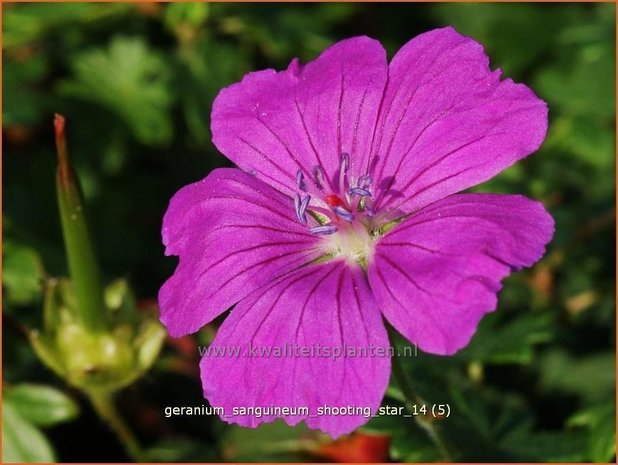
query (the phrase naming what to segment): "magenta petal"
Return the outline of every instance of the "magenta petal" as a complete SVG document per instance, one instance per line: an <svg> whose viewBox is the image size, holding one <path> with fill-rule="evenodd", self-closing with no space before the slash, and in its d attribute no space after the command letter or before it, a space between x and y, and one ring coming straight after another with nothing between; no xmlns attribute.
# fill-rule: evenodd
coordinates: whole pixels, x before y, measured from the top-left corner
<svg viewBox="0 0 618 465"><path fill-rule="evenodd" d="M382 104L372 155L372 172L381 191L378 195L378 205L391 209L396 208L409 212L488 179L537 149L545 137L547 126L547 106L530 89L509 79L500 82L501 71L489 71L489 60L480 44L449 27L422 34L407 43L395 56L389 66L389 79Z"/></svg>
<svg viewBox="0 0 618 465"><path fill-rule="evenodd" d="M381 317L362 271L358 268L351 269L341 261L302 268L249 296L237 305L222 325L200 365L204 394L212 406L225 408L225 422L251 427L280 418L292 425L304 420L309 427L319 429L335 437L348 433L369 420L363 415L319 415L318 407L359 407L375 413L380 404L389 380L390 364L387 335ZM380 356L326 356L325 352L301 355L290 353L286 356L257 356L258 349L271 350L297 347L315 351L317 347L331 351L344 347L365 350L366 355L371 347L379 347L385 352ZM311 415L286 415L243 416L233 415L235 407L307 407ZM240 350L240 355L234 356L234 350ZM250 347L254 348L254 355L250 356Z"/></svg>
<svg viewBox="0 0 618 465"><path fill-rule="evenodd" d="M386 80L387 70L385 51L379 42L365 37L357 37L339 42L326 50L315 60L302 67L295 59L285 71L277 72L271 69L247 74L241 82L223 89L213 103L212 120L213 141L219 150L240 167L287 194L298 191L294 177L301 168L307 178L312 178L312 167L320 165L329 176L333 176L338 166L341 152L351 156L351 174L362 174L373 135L379 106Z"/></svg>
<svg viewBox="0 0 618 465"><path fill-rule="evenodd" d="M554 230L554 222L541 204L521 196L485 194L460 194L451 196L423 209L396 227L379 241L368 271L370 284L382 312L395 328L424 351L444 355L451 354L468 344L482 316L496 308L500 281L512 271L531 265L541 258Z"/></svg>
<svg viewBox="0 0 618 465"><path fill-rule="evenodd" d="M315 251L316 238L297 221L292 200L256 178L238 169L216 169L203 180L182 188L172 199L163 221L163 241L166 246L166 255L180 255L180 262L173 276L166 281L159 293L160 317L172 336L180 336L197 330L257 288L319 256L319 252Z"/></svg>

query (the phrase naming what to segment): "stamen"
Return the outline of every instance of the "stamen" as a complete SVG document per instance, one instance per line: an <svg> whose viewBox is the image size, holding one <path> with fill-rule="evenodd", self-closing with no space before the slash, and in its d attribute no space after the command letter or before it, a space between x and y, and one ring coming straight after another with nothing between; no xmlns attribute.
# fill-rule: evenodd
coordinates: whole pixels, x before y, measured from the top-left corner
<svg viewBox="0 0 618 465"><path fill-rule="evenodd" d="M303 224L305 224L307 220L306 219L306 211L308 206L311 199L311 195L307 195L302 201L300 204L300 210L299 212L302 219Z"/></svg>
<svg viewBox="0 0 618 465"><path fill-rule="evenodd" d="M335 214L343 219L348 222L352 222L354 219L354 215L344 208L340 206L336 206L332 208Z"/></svg>
<svg viewBox="0 0 618 465"><path fill-rule="evenodd" d="M337 232L337 228L333 225L332 224L329 224L325 225L317 226L310 228L310 232L317 235L330 235L336 232Z"/></svg>
<svg viewBox="0 0 618 465"><path fill-rule="evenodd" d="M350 159L349 154L345 153L342 153L340 159L340 171L346 173L349 166L349 163Z"/></svg>
<svg viewBox="0 0 618 465"><path fill-rule="evenodd" d="M325 175L321 166L314 166L313 169L313 174L315 183L318 189L322 190L324 188L325 182Z"/></svg>
<svg viewBox="0 0 618 465"><path fill-rule="evenodd" d="M371 197L371 193L367 190L359 187L353 187L355 188L350 188L348 192L350 194L355 194L355 195Z"/></svg>
<svg viewBox="0 0 618 465"><path fill-rule="evenodd" d="M357 186L360 188L365 189L369 189L372 183L372 178L370 175L366 174L360 177L357 182Z"/></svg>
<svg viewBox="0 0 618 465"><path fill-rule="evenodd" d="M304 176L303 171L299 169L296 174L296 182L300 190L304 192L307 192L307 188L306 184L304 180Z"/></svg>
<svg viewBox="0 0 618 465"><path fill-rule="evenodd" d="M301 210L302 205L301 204L301 199L299 194L295 194L294 199L294 205L296 214L298 219L302 224L306 224L306 218L304 214L304 210Z"/></svg>
<svg viewBox="0 0 618 465"><path fill-rule="evenodd" d="M339 173L334 173L335 177L327 176L323 168L319 165L313 166L309 173L298 168L295 178L296 183L301 192L294 195L294 206L296 215L300 223L307 225L310 233L320 236L328 236L337 233L343 227L340 239L338 234L327 240L327 247L348 248L348 255L355 257L359 254L366 256L366 250L369 246L363 238L358 245L354 238L360 233L354 228L350 228L342 222L353 224L358 221L359 231L366 230L368 235L374 224L368 219L375 215L374 210L366 205L372 203L372 197L371 186L373 182L371 175L367 174L361 176L354 181L347 176L351 166L351 159L349 153L340 153ZM348 243L350 238L354 239L352 243ZM358 258L353 259L358 262Z"/></svg>
<svg viewBox="0 0 618 465"><path fill-rule="evenodd" d="M345 191L345 179L349 165L349 161L350 161L348 153L342 153L340 158L339 177L339 191L342 195Z"/></svg>

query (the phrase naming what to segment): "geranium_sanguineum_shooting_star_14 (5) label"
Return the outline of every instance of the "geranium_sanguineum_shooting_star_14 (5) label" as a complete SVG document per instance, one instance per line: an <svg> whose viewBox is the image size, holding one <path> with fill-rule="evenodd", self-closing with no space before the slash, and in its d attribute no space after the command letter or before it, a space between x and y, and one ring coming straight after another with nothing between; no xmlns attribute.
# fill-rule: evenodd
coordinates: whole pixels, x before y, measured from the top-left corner
<svg viewBox="0 0 618 465"><path fill-rule="evenodd" d="M547 133L548 107L529 87L501 77L501 70L492 71L482 45L448 27L425 32L406 43L389 62L379 41L363 36L341 40L304 65L295 58L283 72L270 69L248 73L241 81L222 89L213 103L211 124L214 146L239 168L216 168L203 179L180 189L172 198L163 219L162 235L166 254L180 257L176 270L159 290L160 318L172 337L179 337L197 331L231 307L209 349L239 348L241 352L209 351L201 358L202 392L211 405L222 408L224 421L250 427L281 418L291 426L301 421L336 438L368 422L368 415L316 415L318 406L365 406L377 412L390 379L390 356L338 357L302 356L246 356L251 347L390 347L384 320L420 350L431 354L452 355L469 343L482 316L496 309L502 278L540 260L554 232L554 221L540 202L518 195L460 192L485 181L538 149ZM234 407L277 406L291 408L259 415L231 415Z"/></svg>

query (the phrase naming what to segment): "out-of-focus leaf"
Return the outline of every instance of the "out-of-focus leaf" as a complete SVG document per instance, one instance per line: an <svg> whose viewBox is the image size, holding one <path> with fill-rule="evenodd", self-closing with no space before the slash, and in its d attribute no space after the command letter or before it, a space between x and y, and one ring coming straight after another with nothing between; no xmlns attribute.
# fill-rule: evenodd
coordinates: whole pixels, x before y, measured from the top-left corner
<svg viewBox="0 0 618 465"><path fill-rule="evenodd" d="M610 462L616 454L616 409L612 399L608 399L607 403L581 411L569 419L569 425L574 426L587 426L589 431L588 446L589 459L595 462Z"/></svg>
<svg viewBox="0 0 618 465"><path fill-rule="evenodd" d="M613 93L608 96L606 90L611 88L611 83L615 82L615 76L611 49L601 45L598 52L589 57L583 57L579 63L569 65L568 69L550 68L540 74L537 86L541 95L548 99L549 103L563 108L572 114L590 117L602 117L611 118L615 112L614 98Z"/></svg>
<svg viewBox="0 0 618 465"><path fill-rule="evenodd" d="M205 22L208 17L209 11L209 3L191 3L170 3L165 10L164 22L167 27L173 30L180 28L186 25L192 27L199 26Z"/></svg>
<svg viewBox="0 0 618 465"><path fill-rule="evenodd" d="M488 363L515 363L526 364L532 361L535 345L550 340L552 336L551 329L551 319L549 315L530 314L501 325L496 322L497 318L492 315L486 317L480 324L478 330L469 346L460 352L456 357L471 361L478 361Z"/></svg>
<svg viewBox="0 0 618 465"><path fill-rule="evenodd" d="M616 418L615 408L603 416L598 423L591 428L589 442L589 452L591 460L595 462L609 462L616 456Z"/></svg>
<svg viewBox="0 0 618 465"><path fill-rule="evenodd" d="M200 441L183 438L174 438L176 439L165 440L146 450L146 457L148 461L157 462L177 463L188 462L212 462L217 461L217 454L214 448L204 444Z"/></svg>
<svg viewBox="0 0 618 465"><path fill-rule="evenodd" d="M172 124L169 109L173 99L169 83L169 72L165 62L161 56L149 48L142 38L117 37L112 41L107 49L97 49L84 52L73 59L72 66L75 76L73 80L63 82L60 89L64 94L101 104L118 114L130 128L136 138L146 144L158 144L168 142L172 135Z"/></svg>
<svg viewBox="0 0 618 465"><path fill-rule="evenodd" d="M563 151L561 157L566 161L575 155L581 161L598 170L605 170L612 169L615 162L615 140L611 130L592 119L579 116L580 117L562 117L555 120L547 141L547 146Z"/></svg>
<svg viewBox="0 0 618 465"><path fill-rule="evenodd" d="M5 55L3 59L3 86L2 90L3 102L3 126L20 125L30 126L37 122L47 107L49 98L35 86L44 78L48 70L48 63L45 57L30 51L31 56L27 56L17 60Z"/></svg>
<svg viewBox="0 0 618 465"><path fill-rule="evenodd" d="M15 304L22 305L30 303L41 295L45 274L42 262L38 254L34 249L12 243L5 243L3 253L3 261L2 284L6 292L5 296L8 302Z"/></svg>
<svg viewBox="0 0 618 465"><path fill-rule="evenodd" d="M3 463L29 463L52 462L56 460L51 446L41 431L20 414L16 406L9 401L3 398L2 413L2 459Z"/></svg>
<svg viewBox="0 0 618 465"><path fill-rule="evenodd" d="M246 69L247 54L243 48L224 43L218 44L208 40L203 40L198 43L187 46L179 51L179 60L182 64L176 77L185 120L192 137L200 146L209 145L211 140L210 127L210 111L212 102L220 89L221 83L229 84L240 78Z"/></svg>
<svg viewBox="0 0 618 465"><path fill-rule="evenodd" d="M615 43L613 39L615 32L615 23L607 18L614 15L615 5L598 8L597 12L606 17L602 20L564 28L557 38L557 46L562 59L553 66L544 67L538 75L536 87L541 95L548 100L550 107L558 108L570 114L592 118L615 118ZM602 14L602 9L610 10Z"/></svg>
<svg viewBox="0 0 618 465"><path fill-rule="evenodd" d="M76 403L70 398L59 390L45 385L25 384L21 384L14 387L6 389L3 395L3 399L10 402L19 412L24 418L33 423L40 426L49 426L61 422L68 421L76 417L79 413L79 409Z"/></svg>
<svg viewBox="0 0 618 465"><path fill-rule="evenodd" d="M589 447L590 458L595 462L609 462L616 456L616 419L615 412L611 415L605 415L598 424L594 425L590 432Z"/></svg>
<svg viewBox="0 0 618 465"><path fill-rule="evenodd" d="M270 461L277 462L298 461L299 454L306 453L316 450L318 434L309 430L302 424L290 428L283 421L279 420L272 423L264 424L254 429L243 428L236 426L232 426L224 437L222 443L224 460L234 462L265 462Z"/></svg>
<svg viewBox="0 0 618 465"><path fill-rule="evenodd" d="M238 36L243 43L256 45L262 53L274 60L282 60L281 65L285 66L290 61L290 57L297 56L303 61L314 57L335 40L329 33L333 25L354 14L354 7L348 4L326 4L304 5L299 3L283 9L272 5L249 6L229 12L229 7L221 4L212 6L212 17L219 22L219 27L226 32Z"/></svg>
<svg viewBox="0 0 618 465"><path fill-rule="evenodd" d="M616 373L615 368L615 355L611 353L602 353L579 358L573 358L564 351L560 350L554 350L544 355L541 361L541 388L548 390L560 390L580 395L586 399L593 401L606 398L615 388Z"/></svg>
<svg viewBox="0 0 618 465"><path fill-rule="evenodd" d="M410 420L409 418L405 418L401 415L378 415L370 419L368 423L361 427L362 431L372 434L387 434L392 435L397 432L401 431L404 427L408 425ZM390 387L382 404L383 407L396 409L403 407L403 403L389 398L389 391L393 391ZM402 413L409 413L402 409Z"/></svg>
<svg viewBox="0 0 618 465"><path fill-rule="evenodd" d="M436 447L423 431L419 431L401 430L393 437L390 449L391 458L395 461L400 462L439 462L443 459Z"/></svg>
<svg viewBox="0 0 618 465"><path fill-rule="evenodd" d="M515 438L503 445L504 450L515 455L519 461L529 461L534 462L538 461L557 462L578 462L584 460L584 454L585 436L579 432L536 432L536 433Z"/></svg>
<svg viewBox="0 0 618 465"><path fill-rule="evenodd" d="M30 42L42 39L45 34L72 23L87 23L129 11L133 6L127 3L113 3L107 4L79 2L70 2L58 4L38 4L34 3L6 6L3 10L3 38L2 45L4 49L26 44Z"/></svg>
<svg viewBox="0 0 618 465"><path fill-rule="evenodd" d="M543 5L525 4L493 3L489 4L471 3L456 4L437 4L433 11L435 16L447 25L455 26L461 33L471 36L485 44L491 57L492 67L500 67L510 76L521 74L525 68L546 51L551 45L554 31L563 25L564 17L564 11L555 11L550 20L542 13Z"/></svg>

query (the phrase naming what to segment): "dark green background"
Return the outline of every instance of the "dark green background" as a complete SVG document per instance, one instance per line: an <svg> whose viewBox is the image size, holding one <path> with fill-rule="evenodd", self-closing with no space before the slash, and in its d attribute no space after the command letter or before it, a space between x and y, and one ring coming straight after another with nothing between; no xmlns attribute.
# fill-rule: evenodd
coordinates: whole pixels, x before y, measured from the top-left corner
<svg viewBox="0 0 618 465"><path fill-rule="evenodd" d="M498 311L484 319L471 345L453 358L423 356L404 361L412 381L427 400L450 403L453 414L439 425L457 461L611 461L615 450L615 8L613 4L85 4L3 4L3 373L6 389L25 381L52 385L69 394L83 408L76 419L44 429L60 460L99 461L127 460L115 438L95 416L77 392L68 389L33 357L22 329L41 326L41 284L44 277L67 274L54 188L53 113L67 116L70 153L83 184L104 278L128 277L140 299L147 303L174 269L176 259L164 257L160 239L161 218L175 190L206 175L211 169L228 163L213 147L209 130L210 104L220 88L240 79L246 72L267 67L284 68L295 55L305 62L339 39L364 33L381 41L391 55L416 34L448 24L484 43L493 67L502 67L505 75L528 85L550 105L550 129L540 151L479 188L488 191L524 194L543 201L556 220L557 232L545 258L533 268L506 279ZM208 330L182 344L169 343L149 376L117 396L123 411L148 449L152 460L320 460L319 447L326 439L303 429L275 425L252 430L229 427L216 418L164 419L163 406L202 404L196 345L212 337ZM365 430L391 436L390 459L400 461L432 461L440 458L422 431L409 420L390 418L371 422Z"/></svg>

